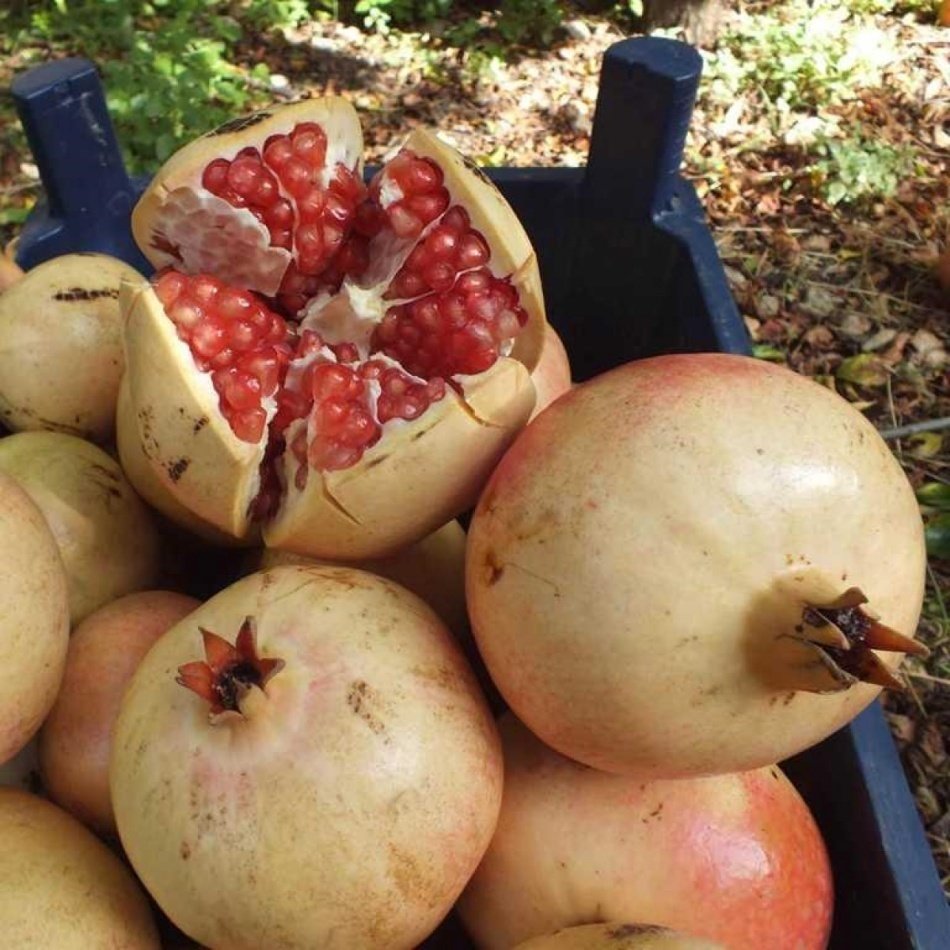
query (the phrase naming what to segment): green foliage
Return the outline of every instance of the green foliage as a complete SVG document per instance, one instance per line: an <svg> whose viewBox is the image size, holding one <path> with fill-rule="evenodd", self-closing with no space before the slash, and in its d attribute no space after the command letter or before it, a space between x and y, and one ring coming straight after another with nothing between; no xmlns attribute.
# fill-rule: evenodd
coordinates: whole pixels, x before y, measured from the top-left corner
<svg viewBox="0 0 950 950"><path fill-rule="evenodd" d="M267 67L262 64L247 72L234 65L234 49L247 29L278 29L294 25L308 15L307 0L245 0L229 3L218 0L57 0L50 4L32 4L27 20L19 24L18 44L42 42L59 51L83 55L95 60L101 68L110 110L130 168L136 171L154 167L184 142L243 111L266 102Z"/></svg>
<svg viewBox="0 0 950 950"><path fill-rule="evenodd" d="M916 152L912 146L896 147L862 135L857 137L840 140L826 140L817 145L817 150L823 157L812 166L812 171L817 175L823 197L832 205L853 204L893 196L903 181L914 173Z"/></svg>
<svg viewBox="0 0 950 950"><path fill-rule="evenodd" d="M874 84L880 79L882 51L858 39L850 11L837 0L791 0L757 16L741 16L734 27L721 37L719 48L709 63L707 81L711 92L719 101L731 102L742 94L762 96L780 113L793 111L810 112L850 99L860 87Z"/></svg>
<svg viewBox="0 0 950 950"><path fill-rule="evenodd" d="M933 558L950 560L950 485L939 482L927 482L917 490L917 497L925 523L925 536L928 555Z"/></svg>
<svg viewBox="0 0 950 950"><path fill-rule="evenodd" d="M937 5L937 0L849 0L849 7L853 13L871 15L895 15L914 14L922 19L930 18L934 15Z"/></svg>

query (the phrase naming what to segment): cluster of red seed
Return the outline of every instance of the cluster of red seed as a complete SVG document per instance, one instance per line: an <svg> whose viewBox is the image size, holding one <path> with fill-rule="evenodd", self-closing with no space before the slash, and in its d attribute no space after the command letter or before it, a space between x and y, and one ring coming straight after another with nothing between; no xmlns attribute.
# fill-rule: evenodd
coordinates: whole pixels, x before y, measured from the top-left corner
<svg viewBox="0 0 950 950"><path fill-rule="evenodd" d="M285 276L280 293L289 299L281 302L290 306L297 303L307 279L322 274L343 247L357 208L367 192L358 174L338 163L326 188L320 179L326 163L327 140L324 130L316 123L300 123L287 135L275 135L267 139L262 152L253 147L242 149L233 160L215 159L203 171L202 184L207 190L236 207L249 209L268 229L271 245L294 251L294 262ZM356 250L350 254L353 260L337 262L337 270L357 269L366 254ZM323 283L317 280L310 296Z"/></svg>
<svg viewBox="0 0 950 950"><path fill-rule="evenodd" d="M503 345L514 337L527 320L527 314L520 305L517 291L508 280L494 277L486 268L461 273L449 291L430 294L388 309L384 318L374 332L373 346L399 362L412 374L428 379L483 372L492 366L499 357Z"/></svg>
<svg viewBox="0 0 950 950"><path fill-rule="evenodd" d="M300 465L296 479L301 488L309 465L323 471L350 467L381 437L381 425L392 419L416 419L444 395L448 377L486 371L528 319L513 285L489 271L490 247L461 206L451 206L442 171L435 162L404 150L391 160L366 189L356 174L339 163L326 188L320 183L327 155L327 135L316 123L301 123L288 134L269 137L262 149L244 148L231 160L217 159L204 168L203 186L234 206L249 209L268 229L272 245L293 251L294 259L283 279L276 303L295 315L322 289L336 290L346 276L358 276L368 268L370 240L386 229L402 242L419 240L383 294L392 304L372 337L371 347L398 362L402 369L378 358L362 362L353 343L333 344L329 357L320 336L309 328L297 336L252 293L227 287L211 277L164 273L156 284L158 295L201 369L210 372L224 414L238 438L253 442L262 439L267 421L262 399L276 397L271 444L282 443L293 420L309 418L310 436L303 426L289 444ZM300 369L283 385L291 355ZM388 186L397 198L383 208L382 192Z"/></svg>
<svg viewBox="0 0 950 950"><path fill-rule="evenodd" d="M239 439L250 442L260 441L266 426L266 415L261 399L273 396L278 388L290 357L289 332L284 320L269 310L253 293L233 288L208 275L187 276L168 270L157 279L155 290L168 315L175 324L179 338L188 343L199 369L210 372L213 385L219 396L221 410Z"/></svg>

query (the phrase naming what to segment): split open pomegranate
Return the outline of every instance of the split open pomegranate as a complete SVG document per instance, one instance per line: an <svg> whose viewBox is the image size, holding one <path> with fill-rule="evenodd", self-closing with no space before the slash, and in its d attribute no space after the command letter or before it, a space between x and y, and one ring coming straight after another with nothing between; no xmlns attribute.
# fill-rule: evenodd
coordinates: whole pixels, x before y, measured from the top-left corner
<svg viewBox="0 0 950 950"><path fill-rule="evenodd" d="M362 180L360 128L354 110L341 98L293 104L232 123L180 150L161 170L132 214L135 240L159 271L151 284L128 285L123 292L128 398L122 400L120 427L136 432L152 473L175 501L204 522L238 539L260 530L266 544L314 556L371 557L385 555L415 541L472 505L495 462L531 414L536 394L531 378L546 332L540 281L534 251L514 213L494 186L461 156L428 132L416 131L366 186Z"/></svg>

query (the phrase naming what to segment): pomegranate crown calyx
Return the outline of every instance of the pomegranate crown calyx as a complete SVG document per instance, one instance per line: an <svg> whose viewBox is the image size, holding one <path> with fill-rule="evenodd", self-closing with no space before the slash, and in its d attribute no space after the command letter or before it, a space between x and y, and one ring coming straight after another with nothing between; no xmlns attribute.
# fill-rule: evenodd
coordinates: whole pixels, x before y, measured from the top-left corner
<svg viewBox="0 0 950 950"><path fill-rule="evenodd" d="M903 689L903 684L878 657L874 651L899 652L926 657L929 652L926 646L885 625L863 607L868 600L859 588L852 587L828 604L807 604L802 611L802 624L797 628L806 642L815 649L822 663L842 690L859 681L891 689Z"/></svg>
<svg viewBox="0 0 950 950"><path fill-rule="evenodd" d="M252 687L263 688L269 680L283 668L284 660L259 657L256 644L256 621L249 615L242 624L234 645L211 631L199 627L203 640L206 659L188 663L179 667L176 682L192 691L209 703L211 716L215 717L230 712L241 714L241 700Z"/></svg>

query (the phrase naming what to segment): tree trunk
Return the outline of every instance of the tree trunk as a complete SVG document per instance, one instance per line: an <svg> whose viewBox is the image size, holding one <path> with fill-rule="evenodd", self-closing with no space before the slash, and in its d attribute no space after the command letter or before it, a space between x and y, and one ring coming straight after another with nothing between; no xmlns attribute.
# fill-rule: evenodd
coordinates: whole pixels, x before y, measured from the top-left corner
<svg viewBox="0 0 950 950"><path fill-rule="evenodd" d="M643 22L646 30L659 27L683 26L689 42L705 47L712 46L717 38L726 4L726 0L643 0Z"/></svg>

